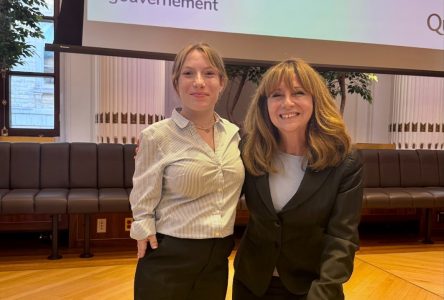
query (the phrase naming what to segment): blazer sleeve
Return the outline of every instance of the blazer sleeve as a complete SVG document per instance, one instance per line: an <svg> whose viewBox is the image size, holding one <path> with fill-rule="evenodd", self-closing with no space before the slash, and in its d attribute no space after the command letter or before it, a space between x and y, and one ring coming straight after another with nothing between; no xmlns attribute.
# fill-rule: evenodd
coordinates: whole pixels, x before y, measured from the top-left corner
<svg viewBox="0 0 444 300"><path fill-rule="evenodd" d="M353 270L353 265L355 253L358 249L359 245L359 240L358 227L361 215L363 190L362 192L362 163L356 152L353 152L343 163L344 170L335 203L331 212L324 239L320 270L320 279L313 281L307 296L307 300L334 299L344 299L342 284L350 278Z"/></svg>
<svg viewBox="0 0 444 300"><path fill-rule="evenodd" d="M131 227L130 235L133 239L140 240L144 239L156 233L155 222L155 209L160 201L161 197L164 166L162 162L162 153L151 131L148 128L141 133L139 149L136 156L135 167L135 171L133 177L133 188L129 198L134 220Z"/></svg>

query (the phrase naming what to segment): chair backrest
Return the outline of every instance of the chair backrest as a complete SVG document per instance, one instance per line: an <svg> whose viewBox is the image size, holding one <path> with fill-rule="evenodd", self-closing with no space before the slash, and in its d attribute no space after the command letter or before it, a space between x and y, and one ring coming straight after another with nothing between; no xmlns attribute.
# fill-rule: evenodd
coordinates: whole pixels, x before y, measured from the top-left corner
<svg viewBox="0 0 444 300"><path fill-rule="evenodd" d="M124 156L125 176L125 188L132 188L133 184L132 183L132 178L134 173L135 167L135 158L134 160L136 144L126 144L122 147L124 147Z"/></svg>
<svg viewBox="0 0 444 300"><path fill-rule="evenodd" d="M6 142L0 142L0 189L9 189L10 185L10 143Z"/></svg>
<svg viewBox="0 0 444 300"><path fill-rule="evenodd" d="M40 185L40 144L36 143L11 143L10 170L10 185L12 189L38 189Z"/></svg>
<svg viewBox="0 0 444 300"><path fill-rule="evenodd" d="M363 186L369 188L376 187L380 187L380 174L379 165L378 150L374 149L361 149L363 150L358 150L361 154L363 162Z"/></svg>
<svg viewBox="0 0 444 300"><path fill-rule="evenodd" d="M41 159L40 178L40 182L41 188L69 188L69 153L70 147L69 143L48 143L46 144L41 144Z"/></svg>
<svg viewBox="0 0 444 300"><path fill-rule="evenodd" d="M380 187L400 187L400 171L398 151L396 150L391 150L386 149L382 150L379 150L378 157L379 155L380 179Z"/></svg>
<svg viewBox="0 0 444 300"><path fill-rule="evenodd" d="M421 180L423 186L439 186L439 168L437 154L437 150L416 150L420 161L421 173Z"/></svg>
<svg viewBox="0 0 444 300"><path fill-rule="evenodd" d="M401 185L403 187L417 187L422 186L420 161L417 152L414 150L398 150L400 171Z"/></svg>
<svg viewBox="0 0 444 300"><path fill-rule="evenodd" d="M98 188L124 188L124 161L123 144L97 144L98 162Z"/></svg>
<svg viewBox="0 0 444 300"><path fill-rule="evenodd" d="M444 186L444 150L439 150L441 151L437 151L438 166L439 174L439 186Z"/></svg>
<svg viewBox="0 0 444 300"><path fill-rule="evenodd" d="M70 146L70 188L97 188L97 144L93 143L87 143L73 142Z"/></svg>

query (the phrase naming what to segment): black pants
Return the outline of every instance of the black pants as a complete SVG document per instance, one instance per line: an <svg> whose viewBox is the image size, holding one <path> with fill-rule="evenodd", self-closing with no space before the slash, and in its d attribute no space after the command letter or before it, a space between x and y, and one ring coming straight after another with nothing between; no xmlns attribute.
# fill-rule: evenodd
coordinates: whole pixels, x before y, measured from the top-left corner
<svg viewBox="0 0 444 300"><path fill-rule="evenodd" d="M234 278L233 282L232 295L232 300L301 300L306 299L306 295L296 295L289 292L285 287L279 277L275 277L273 276L269 286L266 292L263 296L259 297L253 294L244 284Z"/></svg>
<svg viewBox="0 0 444 300"><path fill-rule="evenodd" d="M135 275L134 294L134 299L163 300L225 300L228 277L228 258L234 246L233 236L215 239L184 239L158 234L159 247L155 250L148 249L145 257L139 259Z"/></svg>

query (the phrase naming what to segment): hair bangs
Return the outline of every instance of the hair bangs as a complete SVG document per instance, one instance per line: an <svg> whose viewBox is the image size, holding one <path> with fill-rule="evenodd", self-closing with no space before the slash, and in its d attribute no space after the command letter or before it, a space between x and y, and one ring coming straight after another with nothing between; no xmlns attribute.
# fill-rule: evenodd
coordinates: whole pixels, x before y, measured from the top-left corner
<svg viewBox="0 0 444 300"><path fill-rule="evenodd" d="M294 88L293 83L294 85L295 74L298 74L294 64L288 61L284 63L279 64L271 68L266 72L269 74L264 75L265 80L263 82L261 93L268 98L274 90L275 91L283 82L288 88L292 89Z"/></svg>

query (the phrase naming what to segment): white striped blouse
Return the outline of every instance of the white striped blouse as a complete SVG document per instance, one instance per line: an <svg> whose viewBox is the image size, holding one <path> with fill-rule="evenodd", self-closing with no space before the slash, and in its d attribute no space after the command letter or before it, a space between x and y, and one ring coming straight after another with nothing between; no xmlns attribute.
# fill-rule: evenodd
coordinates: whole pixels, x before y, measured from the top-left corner
<svg viewBox="0 0 444 300"><path fill-rule="evenodd" d="M218 116L214 128L215 151L202 139L191 122L174 110L171 118L155 123L143 130L140 137L139 151L136 157L132 191L130 195L130 201L134 220L132 224L130 234L133 239L140 240L157 232L176 237L199 239L224 237L233 233L236 208L244 178L244 169L240 156L238 145L240 139L237 126Z"/></svg>

